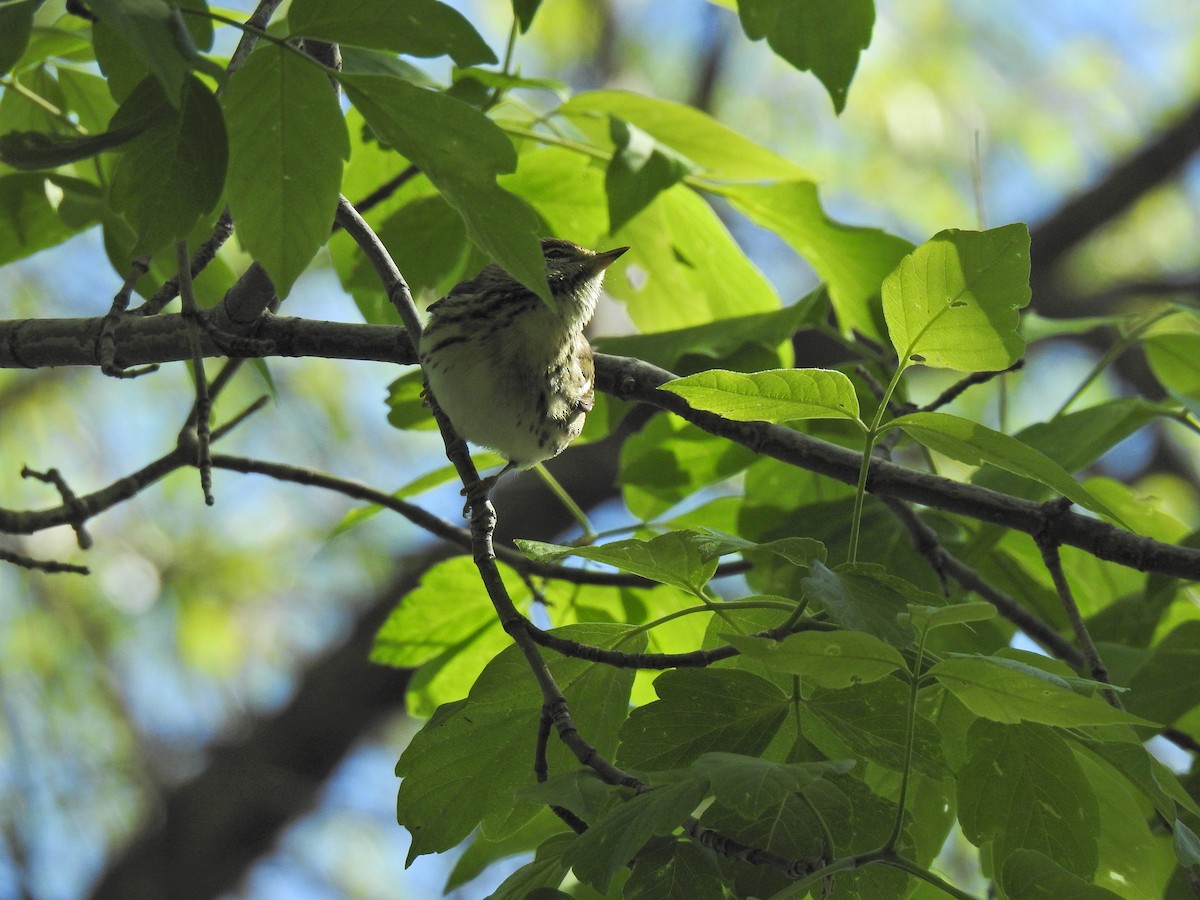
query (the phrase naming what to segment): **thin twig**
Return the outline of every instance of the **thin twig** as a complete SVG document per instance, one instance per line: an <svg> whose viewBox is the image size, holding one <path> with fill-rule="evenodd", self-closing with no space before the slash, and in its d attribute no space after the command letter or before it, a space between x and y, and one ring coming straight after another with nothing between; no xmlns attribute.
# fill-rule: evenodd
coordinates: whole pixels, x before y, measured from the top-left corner
<svg viewBox="0 0 1200 900"><path fill-rule="evenodd" d="M86 566L64 563L53 560L40 560L0 548L0 561L8 562L23 568L44 572L49 574L66 573L89 575L90 571Z"/></svg>
<svg viewBox="0 0 1200 900"><path fill-rule="evenodd" d="M22 478L31 478L53 485L58 492L63 502L63 506L70 514L69 522L76 535L77 545L85 551L92 546L93 541L84 524L87 517L87 507L76 495L56 468L51 468L43 473L24 466L20 473Z"/></svg>
<svg viewBox="0 0 1200 900"><path fill-rule="evenodd" d="M221 246L229 239L233 231L233 222L229 209L225 208L215 225L213 231L192 257L189 269L193 280L212 262ZM165 282L153 296L140 306L131 311L130 315L145 316L158 315L179 293L179 283L178 276L173 276Z"/></svg>
<svg viewBox="0 0 1200 900"><path fill-rule="evenodd" d="M194 374L196 398L192 414L182 430L189 433L194 426L196 442L196 456L193 462L199 468L202 491L206 504L210 506L216 504L212 491L212 472L210 427L211 405L206 373L198 339L192 331L193 351L192 363ZM191 322L194 329L203 329L202 317L195 299L190 273L190 258L185 240L177 244L177 258L183 315Z"/></svg>
<svg viewBox="0 0 1200 900"><path fill-rule="evenodd" d="M1051 540L1035 538L1047 570L1050 574L1064 610L1071 625L1093 679L1106 685L1111 685L1109 671L1100 656L1073 595L1064 571L1058 545ZM1102 692L1106 700L1116 709L1124 709L1116 691L1106 688Z"/></svg>

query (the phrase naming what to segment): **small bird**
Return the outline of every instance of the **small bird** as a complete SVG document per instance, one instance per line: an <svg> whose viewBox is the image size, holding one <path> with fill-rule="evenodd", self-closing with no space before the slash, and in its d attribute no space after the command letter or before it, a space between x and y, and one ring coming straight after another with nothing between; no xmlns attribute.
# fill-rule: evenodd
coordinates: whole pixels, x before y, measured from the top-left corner
<svg viewBox="0 0 1200 900"><path fill-rule="evenodd" d="M419 343L419 359L432 395L463 439L498 452L509 460L508 465L468 494L468 508L508 471L527 468L561 453L581 432L586 415L594 406L594 364L592 350L582 332L594 314L606 268L630 248L624 247L597 253L560 238L542 240L548 282L554 302L552 307L496 264L487 265L478 275L455 286L448 295L429 306L430 317Z"/></svg>

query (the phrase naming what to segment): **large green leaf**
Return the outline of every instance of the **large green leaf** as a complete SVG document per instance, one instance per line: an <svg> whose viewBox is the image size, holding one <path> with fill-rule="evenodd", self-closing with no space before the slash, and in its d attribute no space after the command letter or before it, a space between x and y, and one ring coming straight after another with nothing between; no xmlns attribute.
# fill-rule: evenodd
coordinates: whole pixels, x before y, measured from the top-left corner
<svg viewBox="0 0 1200 900"><path fill-rule="evenodd" d="M1047 456L1069 472L1076 472L1088 466L1121 441L1158 417L1166 414L1170 408L1163 404L1155 404L1139 398L1117 398L1025 428L1015 435L1016 439ZM992 466L985 466L971 477L974 483L996 490L1033 499L1043 495L1045 491L1026 480Z"/></svg>
<svg viewBox="0 0 1200 900"><path fill-rule="evenodd" d="M625 303L630 316L642 331L650 332L690 326L758 312L777 310L781 304L774 288L746 256L712 208L686 185L678 184L666 190L614 235L613 241L634 248L614 268L605 283L608 293Z"/></svg>
<svg viewBox="0 0 1200 900"><path fill-rule="evenodd" d="M349 97L374 131L422 170L465 221L472 240L508 272L548 301L550 297L540 243L541 228L533 210L522 200L496 185L496 175L515 170L517 158L510 141L498 127L476 109L445 94L416 87L402 79L385 76L342 73L339 77Z"/></svg>
<svg viewBox="0 0 1200 900"><path fill-rule="evenodd" d="M655 518L704 487L729 478L754 462L755 454L744 447L714 436L674 416L657 416L623 443L621 448L619 481L624 499L631 513L645 521Z"/></svg>
<svg viewBox="0 0 1200 900"><path fill-rule="evenodd" d="M110 130L119 130L144 121L150 110L158 110L150 127L123 147L113 171L110 194L112 208L123 215L136 234L135 256L154 252L171 242L186 239L201 217L213 209L223 193L228 155L224 118L215 96L199 78L188 77L178 109L171 108L158 81L150 78L142 82L119 108L110 125Z"/></svg>
<svg viewBox="0 0 1200 900"><path fill-rule="evenodd" d="M653 836L670 834L693 812L704 796L706 787L704 781L682 781L652 789L616 806L598 822L590 823L589 828L563 853L563 862L569 864L578 878L602 893L606 892L613 877Z"/></svg>
<svg viewBox="0 0 1200 900"><path fill-rule="evenodd" d="M193 38L178 9L166 0L90 0L89 6L102 22L120 36L136 53L142 62L162 86L164 96L172 106L179 107L187 101L189 72L197 53Z"/></svg>
<svg viewBox="0 0 1200 900"><path fill-rule="evenodd" d="M967 419L940 412L918 412L895 418L888 425L899 427L922 444L937 452L971 465L991 464L1007 471L1044 484L1081 506L1120 522L1120 517L1083 487L1061 466L1048 457L1017 439Z"/></svg>
<svg viewBox="0 0 1200 900"><path fill-rule="evenodd" d="M49 176L33 173L0 174L0 265L28 256L38 251L60 243L94 221L95 216L89 212L77 220L66 215L73 205L80 209L93 209L98 216L99 189L91 183L63 176ZM47 193L48 183L63 191L63 201L57 204L53 203Z"/></svg>
<svg viewBox="0 0 1200 900"><path fill-rule="evenodd" d="M337 99L322 71L281 46L264 43L230 81L222 99L230 140L229 201L241 245L267 270L280 297L285 296L321 246L328 240L340 192L343 160L349 157L349 139Z"/></svg>
<svg viewBox="0 0 1200 900"><path fill-rule="evenodd" d="M517 544L526 555L536 560L555 561L567 556L574 556L607 564L624 571L693 593L701 591L715 572L717 562L715 557L703 552L702 544L703 536L695 532L673 531L658 536L648 541L632 539L588 547L563 546L528 540L518 540Z"/></svg>
<svg viewBox="0 0 1200 900"><path fill-rule="evenodd" d="M970 710L980 716L1005 724L1028 722L1067 727L1113 724L1149 725L1153 723L1110 706L1097 694L1086 696L1075 693L1068 682L1054 675L1010 659L994 657L954 657L937 662L926 674L936 678Z"/></svg>
<svg viewBox="0 0 1200 900"><path fill-rule="evenodd" d="M910 761L905 752L909 715L909 688L895 679L886 679L839 689L815 688L803 708L811 715L801 721L805 736L830 757L869 760L896 772L904 771ZM918 713L913 720L914 727L911 765L917 772L935 779L945 778L948 773L942 756L940 735L930 720Z"/></svg>
<svg viewBox="0 0 1200 900"><path fill-rule="evenodd" d="M1190 403L1193 412L1200 410L1200 333L1181 333L1154 334L1143 341L1147 359L1156 378L1171 392Z"/></svg>
<svg viewBox="0 0 1200 900"><path fill-rule="evenodd" d="M1030 237L1025 224L1013 224L981 232L951 229L938 234L904 258L883 283L883 306L891 341L903 364L914 362L933 367L969 372L1002 370L1019 360L1025 343L1017 332L1019 312L1030 301Z"/></svg>
<svg viewBox="0 0 1200 900"><path fill-rule="evenodd" d="M708 781L711 793L720 801L749 819L755 818L778 806L780 797L788 793L798 793L819 779L848 772L854 767L854 762L849 760L792 763L786 764L747 755L721 752L709 752L700 756L685 772L702 776Z"/></svg>
<svg viewBox="0 0 1200 900"><path fill-rule="evenodd" d="M609 117L616 117L635 126L654 138L657 143L672 150L697 166L696 174L708 179L739 181L756 181L768 179L795 179L808 177L805 170L728 128L709 115L691 106L625 91L603 90L580 93L558 108L555 114L567 117L597 146L606 149L615 147L609 130Z"/></svg>
<svg viewBox="0 0 1200 900"><path fill-rule="evenodd" d="M959 818L965 835L978 847L991 842L994 868L1000 869L1010 855L1021 849L1036 849L1082 878L1091 878L1098 862L1099 809L1097 799L1073 753L1061 737L1048 728L1035 725L999 725L982 718L973 724L968 732L968 758L958 773Z"/></svg>
<svg viewBox="0 0 1200 900"><path fill-rule="evenodd" d="M633 357L681 374L710 369L716 360L724 368L740 371L752 371L791 365L793 358L790 337L813 317L813 307L798 303L773 311L747 315L664 332L601 337L594 341L594 346L603 353Z"/></svg>
<svg viewBox="0 0 1200 900"><path fill-rule="evenodd" d="M722 636L745 656L763 664L773 671L798 675L810 683L829 688L841 688L881 679L895 671L907 669L904 659L894 647L871 635L862 632L840 631L836 632L805 632L789 635L780 641L745 635L727 634Z"/></svg>
<svg viewBox="0 0 1200 900"><path fill-rule="evenodd" d="M821 604L832 620L850 630L866 632L896 646L905 646L915 637L912 627L907 621L907 597L899 588L899 580L889 577L881 566L869 564L844 564L831 570L819 561L814 561L802 582L806 595Z"/></svg>
<svg viewBox="0 0 1200 900"><path fill-rule="evenodd" d="M21 57L25 50L32 32L33 15L44 0L21 0L21 2L7 3L0 7L0 75L7 74Z"/></svg>
<svg viewBox="0 0 1200 900"><path fill-rule="evenodd" d="M402 779L397 802L398 821L413 835L408 862L420 855L446 850L460 843L478 826L494 838L520 826L537 813L539 805L514 801L516 788L535 782L531 768L543 697L522 653L512 644L485 667L467 699L442 706L413 739L396 766ZM617 725L626 715L633 672L557 656L548 661L550 671L568 699L575 724L605 755L612 754ZM582 625L556 630L561 637L607 647L628 636L630 628L618 625ZM551 741L551 769L562 770L577 765L558 741ZM645 645L637 640L625 640L621 647L635 652Z"/></svg>
<svg viewBox="0 0 1200 900"><path fill-rule="evenodd" d="M757 675L736 669L686 669L664 672L653 683L660 700L633 710L621 730L621 742L617 761L620 765L641 770L663 770L687 765L706 752L713 751L758 755L767 747L786 717L789 708L788 699L775 684Z"/></svg>
<svg viewBox="0 0 1200 900"><path fill-rule="evenodd" d="M1029 849L1018 849L1011 853L1004 862L1000 881L1007 897L1023 900L1120 900L1119 895L1082 879L1037 850Z"/></svg>
<svg viewBox="0 0 1200 900"><path fill-rule="evenodd" d="M714 856L688 839L651 841L634 860L630 877L623 888L622 896L628 900L722 900L726 896L721 886L722 878Z"/></svg>
<svg viewBox="0 0 1200 900"><path fill-rule="evenodd" d="M717 370L698 373L663 384L662 389L681 396L695 409L708 411L736 421L788 422L809 419L845 419L860 423L858 398L850 379L841 371L820 369L780 369L748 374Z"/></svg>
<svg viewBox="0 0 1200 900"><path fill-rule="evenodd" d="M839 113L844 109L848 88L854 74L860 53L870 42L875 15L873 0L807 0L799 4L790 0L738 0L738 10L745 33L752 40L766 39L775 52L798 69L812 71L823 83Z"/></svg>
<svg viewBox="0 0 1200 900"><path fill-rule="evenodd" d="M842 333L857 331L876 340L883 340L882 319L877 299L884 279L912 248L912 243L878 229L843 225L829 218L822 209L816 187L812 182L793 179L770 184L748 184L706 188L726 198L740 212L756 223L776 233L805 258L826 284Z"/></svg>
<svg viewBox="0 0 1200 900"><path fill-rule="evenodd" d="M447 54L460 66L497 62L495 55L469 21L454 8L437 0L295 0L289 9L288 22L293 34L390 51L420 57L435 57Z"/></svg>

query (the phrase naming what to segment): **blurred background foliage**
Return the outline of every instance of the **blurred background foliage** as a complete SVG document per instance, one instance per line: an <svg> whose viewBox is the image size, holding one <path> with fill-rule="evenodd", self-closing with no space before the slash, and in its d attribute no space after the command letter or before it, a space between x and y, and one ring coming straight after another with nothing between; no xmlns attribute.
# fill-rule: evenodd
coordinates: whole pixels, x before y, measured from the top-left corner
<svg viewBox="0 0 1200 900"><path fill-rule="evenodd" d="M67 528L41 533L16 545L23 553L87 564L92 576L42 575L0 565L0 899L84 897L121 845L155 814L162 793L206 770L214 744L236 749L258 719L284 706L313 661L346 638L357 616L394 577L398 560L428 543L422 534L394 517L380 516L344 535L330 536L351 504L339 495L217 471L215 508L204 508L194 472L181 472L89 524L96 547L83 554ZM724 123L812 171L832 215L922 241L941 228L1042 220L1200 97L1200 7L1192 0L1040 0L998 4L982 0L878 0L875 30L839 118L821 84L745 39L731 10L695 0L546 0L532 30L518 41L515 56L524 75L560 77L574 89L624 87L704 107ZM20 478L21 466L59 469L78 492L99 488L170 449L193 392L185 368L176 364L144 380L114 381L95 371L0 372L0 504L17 510L57 504L48 485ZM427 860L401 871L408 836L395 824L393 763L411 728L398 711L364 734L305 815L257 862L235 897L439 897L445 861ZM326 470L389 490L440 464L437 436L389 429L384 401L395 372L378 364L307 359L271 361L272 406L228 441L242 453ZM1200 274L1200 167L1193 162L1180 177L1152 190L1072 254L1067 271L1070 292L1084 297L1130 279L1197 281ZM0 273L0 300L6 317L101 315L116 288L95 230ZM1167 427L1121 446L1105 463L1159 495L1191 529L1198 523L1194 440ZM1098 347L1057 341L1033 358L1011 393L1005 427L1013 429L1051 414L1097 358ZM731 216L730 227L786 300L802 296L815 282L805 263L777 239ZM358 313L327 267L304 275L287 301L289 314L357 321ZM511 22L508 3L456 2L499 52ZM225 419L268 388L249 370L220 401L217 420ZM596 333L620 331L624 314L616 308L601 314ZM451 489L435 495L434 507L453 520L459 501ZM939 390L942 376L925 372L917 392ZM1112 395L1126 390L1113 375L1094 389ZM456 895L482 897L481 881ZM1163 469L1154 459L1166 451L1175 462Z"/></svg>

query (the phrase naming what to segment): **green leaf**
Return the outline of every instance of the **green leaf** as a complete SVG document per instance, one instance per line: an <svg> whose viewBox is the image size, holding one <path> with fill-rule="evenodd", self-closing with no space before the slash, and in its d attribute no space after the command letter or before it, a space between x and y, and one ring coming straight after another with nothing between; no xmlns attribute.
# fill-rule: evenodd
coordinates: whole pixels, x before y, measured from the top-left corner
<svg viewBox="0 0 1200 900"><path fill-rule="evenodd" d="M703 782L684 781L655 788L618 805L599 821L591 824L563 854L563 861L569 865L580 880L601 892L606 892L613 877L653 836L669 834L683 823L704 797L705 787Z"/></svg>
<svg viewBox="0 0 1200 900"><path fill-rule="evenodd" d="M1200 621L1184 621L1167 634L1154 648L1149 658L1135 673L1129 683L1130 691L1125 700L1126 707L1133 713L1169 725L1200 704Z"/></svg>
<svg viewBox="0 0 1200 900"><path fill-rule="evenodd" d="M696 174L708 179L735 180L795 179L807 177L807 173L795 164L733 131L706 113L689 106L625 91L604 90L580 93L558 108L554 114L569 118L596 146L608 149L612 142L609 126L610 117L617 117L651 136L659 145L670 149L696 166Z"/></svg>
<svg viewBox="0 0 1200 900"><path fill-rule="evenodd" d="M1200 404L1200 334L1190 333L1155 334L1143 341L1147 359L1154 374L1161 384L1174 394L1195 404Z"/></svg>
<svg viewBox="0 0 1200 900"><path fill-rule="evenodd" d="M722 900L725 896L721 886L722 876L712 856L690 841L684 840L651 841L634 860L630 877L623 888L622 897L626 900Z"/></svg>
<svg viewBox="0 0 1200 900"><path fill-rule="evenodd" d="M714 359L724 368L745 371L786 366L792 362L790 338L811 316L812 310L800 302L778 310L724 319L694 326L655 333L600 337L593 344L601 352L640 359L674 372L688 373L712 368ZM754 362L746 366L739 365L743 359Z"/></svg>
<svg viewBox="0 0 1200 900"><path fill-rule="evenodd" d="M757 675L737 669L668 670L656 678L653 684L659 700L633 710L621 730L621 742L617 761L619 765L644 770L663 770L687 765L706 752L715 750L757 756L767 747L786 717L789 708L788 699L776 685Z"/></svg>
<svg viewBox="0 0 1200 900"><path fill-rule="evenodd" d="M1098 696L1085 697L1073 692L1064 680L1028 666L1014 668L1013 661L990 657L961 657L941 660L925 674L935 677L969 709L978 715L1001 723L1031 722L1065 727L1112 724L1154 725L1146 720L1115 709Z"/></svg>
<svg viewBox="0 0 1200 900"><path fill-rule="evenodd" d="M456 67L452 74L452 79L455 84L464 79L468 79L486 87L505 91L515 89L524 89L548 91L563 99L570 94L570 87L564 82L555 78L531 78L513 74L492 71L475 67L461 68Z"/></svg>
<svg viewBox="0 0 1200 900"><path fill-rule="evenodd" d="M1180 819L1176 819L1172 825L1173 841L1177 857L1181 865L1190 868L1200 865L1200 837Z"/></svg>
<svg viewBox="0 0 1200 900"><path fill-rule="evenodd" d="M660 193L655 200L614 235L615 242L633 247L604 282L608 293L625 303L630 316L642 331L650 332L701 324L751 313L777 310L781 304L774 288L746 256L711 206L685 185L678 184Z"/></svg>
<svg viewBox="0 0 1200 900"><path fill-rule="evenodd" d="M463 218L472 240L506 271L548 301L550 297L540 243L541 228L532 209L520 199L497 186L496 175L515 170L516 154L506 135L477 109L443 94L419 88L397 78L342 73L339 77L347 94L374 131L418 167Z"/></svg>
<svg viewBox="0 0 1200 900"><path fill-rule="evenodd" d="M874 5L872 0L806 0L801 4L788 0L738 0L738 11L746 36L756 41L766 37L773 51L798 69L812 71L823 83L838 113L844 109L848 88L854 74L861 51L869 45L874 21Z"/></svg>
<svg viewBox="0 0 1200 900"><path fill-rule="evenodd" d="M0 7L0 75L7 74L22 56L31 36L34 15L43 0L22 0L22 2L7 3Z"/></svg>
<svg viewBox="0 0 1200 900"><path fill-rule="evenodd" d="M292 34L384 50L419 57L433 57L448 55L460 66L497 62L495 55L469 21L455 9L436 0L296 0L289 9L288 21Z"/></svg>
<svg viewBox="0 0 1200 900"><path fill-rule="evenodd" d="M985 601L973 601L940 606L909 604L910 618L914 626L921 632L944 626L989 620L996 617L996 609L992 604Z"/></svg>
<svg viewBox="0 0 1200 900"><path fill-rule="evenodd" d="M528 540L517 540L517 545L529 558L541 561L555 561L570 555L607 564L628 572L692 593L700 592L716 570L716 558L704 554L698 541L702 536L695 532L675 531L660 535L648 541L631 539L590 547L563 546Z"/></svg>
<svg viewBox="0 0 1200 900"><path fill-rule="evenodd" d="M436 430L437 426L423 397L424 389L424 376L420 369L416 369L405 373L391 383L388 387L387 405L389 410L387 420L394 427L401 430L416 430L429 431Z"/></svg>
<svg viewBox="0 0 1200 900"><path fill-rule="evenodd" d="M1015 363L1023 353L1024 341L1017 332L1019 312L1030 301L1030 239L1026 225L1012 224L982 232L944 230L906 256L883 283L883 306L891 341L904 366L910 362L968 372L1000 371Z"/></svg>
<svg viewBox="0 0 1200 900"><path fill-rule="evenodd" d="M714 436L674 416L656 416L643 428L628 438L621 446L619 482L625 502L631 513L644 521L655 518L704 487L724 480L741 471L754 462L756 455L744 447Z"/></svg>
<svg viewBox="0 0 1200 900"><path fill-rule="evenodd" d="M541 4L541 0L512 0L512 6L514 15L519 25L519 29L522 34L526 33L531 26L537 11Z"/></svg>
<svg viewBox="0 0 1200 900"><path fill-rule="evenodd" d="M838 632L805 632L789 635L780 642L752 636L728 634L722 636L744 655L767 666L772 671L799 675L819 687L840 688L881 679L897 670L907 670L904 659L894 647L867 633L842 631Z"/></svg>
<svg viewBox="0 0 1200 900"><path fill-rule="evenodd" d="M668 382L662 389L681 396L695 409L708 411L736 421L788 422L809 419L839 418L861 423L857 395L849 378L843 372L821 369L780 369L749 374L717 370L698 373Z"/></svg>
<svg viewBox="0 0 1200 900"><path fill-rule="evenodd" d="M781 797L790 793L798 793L817 780L851 771L855 764L853 760L790 763L786 764L747 755L721 752L709 752L700 756L685 772L694 772L705 778L717 800L733 809L748 819L758 818L778 806Z"/></svg>
<svg viewBox="0 0 1200 900"><path fill-rule="evenodd" d="M562 861L562 855L575 839L575 834L556 834L548 838L538 847L533 861L523 866L511 875L489 896L488 900L528 900L539 888L554 889L563 881L570 867Z"/></svg>
<svg viewBox="0 0 1200 900"><path fill-rule="evenodd" d="M162 87L164 97L172 106L180 107L188 101L189 93L194 95L196 89L188 87L190 69L197 56L195 44L179 10L165 0L90 0L89 6L101 21L131 47Z"/></svg>
<svg viewBox="0 0 1200 900"><path fill-rule="evenodd" d="M238 240L269 274L279 296L284 297L328 238L342 184L342 161L349 157L350 147L344 119L324 73L294 53L275 44L263 44L228 83L221 101L229 128L229 207L238 226Z"/></svg>
<svg viewBox="0 0 1200 900"><path fill-rule="evenodd" d="M959 821L967 838L978 847L991 842L994 868L1002 870L1008 857L1019 849L1036 849L1081 878L1091 878L1098 863L1099 807L1095 795L1074 755L1061 737L1048 728L1034 725L1000 725L980 719L968 731L968 759L958 772Z"/></svg>
<svg viewBox="0 0 1200 900"><path fill-rule="evenodd" d="M159 83L153 79L144 80L118 109L109 128L116 131L143 122L148 115L153 115L152 125L124 146L113 171L110 194L112 208L123 215L137 236L133 255L150 254L171 242L186 239L202 215L211 211L220 199L225 180L228 151L224 121L221 110L212 92L196 77L188 77L178 109L171 109Z"/></svg>
<svg viewBox="0 0 1200 900"><path fill-rule="evenodd" d="M91 183L72 178L29 173L0 175L0 265L29 256L45 248L59 244L95 220L95 215L86 215L81 219L68 221L67 211L70 198L84 199L87 208L95 208L99 190ZM63 192L63 202L55 203L48 194L59 190Z"/></svg>
<svg viewBox="0 0 1200 900"><path fill-rule="evenodd" d="M885 278L912 248L912 243L878 229L844 225L829 218L821 207L816 186L810 181L789 180L771 184L753 184L706 188L729 200L732 206L752 221L776 233L806 259L826 285L842 334L857 331L873 339L883 340L882 319L877 298Z"/></svg>
<svg viewBox="0 0 1200 900"><path fill-rule="evenodd" d="M320 247L328 240L340 193L343 160L349 158L349 140L338 102L323 71L285 48L264 42L230 81L221 100L230 134L229 202L241 245L268 271L279 297L285 297Z"/></svg>
<svg viewBox="0 0 1200 900"><path fill-rule="evenodd" d="M1153 403L1137 398L1119 398L1058 417L1048 422L1034 424L1016 433L1016 439L1049 457L1069 472L1076 472L1088 466L1115 445L1159 416L1166 415L1171 409L1165 405ZM1043 496L1046 491L996 467L986 466L972 476L972 482L991 489L1032 499Z"/></svg>
<svg viewBox="0 0 1200 900"><path fill-rule="evenodd" d="M1031 849L1017 849L1005 860L1000 881L1007 897L1023 900L1120 900L1120 896L1102 887L1088 882L1064 868L1044 854Z"/></svg>
<svg viewBox="0 0 1200 900"><path fill-rule="evenodd" d="M864 758L896 772L904 771L908 764L905 752L910 697L908 687L891 678L841 689L815 688L804 707L811 715L802 721L803 734L828 756L842 758ZM944 778L948 773L942 756L940 735L928 719L918 713L914 720L915 729L911 762L915 770L934 779Z"/></svg>
<svg viewBox="0 0 1200 900"><path fill-rule="evenodd" d="M819 561L814 561L802 583L807 596L821 604L833 621L850 630L865 632L897 646L906 646L914 637L913 629L907 622L901 623L899 617L908 611L906 599L880 566L868 564L845 564L831 570Z"/></svg>
<svg viewBox="0 0 1200 900"><path fill-rule="evenodd" d="M677 183L695 167L689 160L667 147L660 145L648 133L614 115L610 120L611 136L616 148L607 168L605 184L610 222L609 231L616 232L650 203L659 193Z"/></svg>
<svg viewBox="0 0 1200 900"><path fill-rule="evenodd" d="M397 802L398 821L413 835L408 861L427 853L443 851L460 843L478 826L493 839L518 828L538 812L538 805L514 801L516 788L534 782L531 764L542 707L542 695L521 651L512 645L485 666L467 699L442 706L413 739L396 766L402 779ZM566 695L576 725L606 755L612 753L617 727L626 714L633 672L557 656L548 660L549 671ZM644 647L644 641L628 640L629 626L591 623L554 630L561 637L608 648L626 638L621 648L636 652ZM550 741L550 770L559 771L578 765L559 741Z"/></svg>
<svg viewBox="0 0 1200 900"><path fill-rule="evenodd" d="M1119 517L1084 488L1061 466L1045 455L1014 438L967 419L938 412L920 412L898 417L887 425L899 427L926 447L969 465L990 464L1046 485L1076 503L1123 525Z"/></svg>

